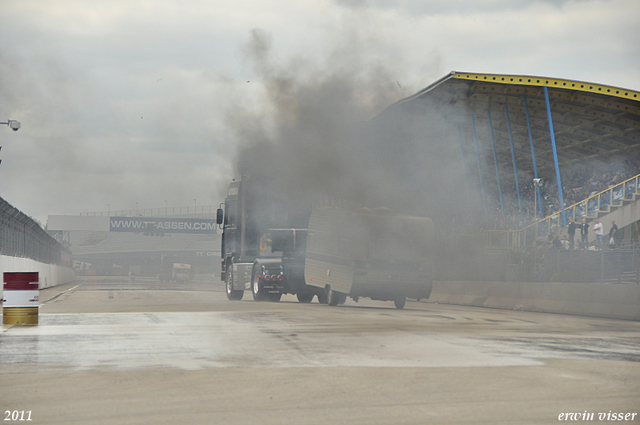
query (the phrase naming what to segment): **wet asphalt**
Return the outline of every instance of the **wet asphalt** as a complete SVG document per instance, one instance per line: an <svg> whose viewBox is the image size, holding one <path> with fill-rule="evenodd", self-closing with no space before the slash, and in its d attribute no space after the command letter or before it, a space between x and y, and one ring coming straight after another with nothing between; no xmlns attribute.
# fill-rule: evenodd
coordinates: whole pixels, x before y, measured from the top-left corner
<svg viewBox="0 0 640 425"><path fill-rule="evenodd" d="M161 283L153 279L81 278L70 284L41 291L39 326L4 326L0 334L0 407L2 411L31 410L33 423L379 423L555 423L562 412L640 412L640 323L564 315L463 307L411 301L400 311L390 303L362 300L334 307L313 303L300 305L294 296L285 296L280 303L254 302L247 291L242 301L227 301L221 281L201 275L196 281L181 285Z"/></svg>

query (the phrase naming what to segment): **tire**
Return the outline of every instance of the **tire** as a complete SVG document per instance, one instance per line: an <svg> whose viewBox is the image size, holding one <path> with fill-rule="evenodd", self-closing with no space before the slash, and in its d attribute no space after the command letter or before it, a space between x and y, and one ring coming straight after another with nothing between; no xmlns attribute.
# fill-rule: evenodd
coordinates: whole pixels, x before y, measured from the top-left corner
<svg viewBox="0 0 640 425"><path fill-rule="evenodd" d="M315 295L311 292L308 292L304 291L306 292L301 292L297 293L297 298L300 303L310 303L312 300L314 296Z"/></svg>
<svg viewBox="0 0 640 425"><path fill-rule="evenodd" d="M403 309L405 305L406 301L406 297L404 296L400 296L394 300L395 307L398 309Z"/></svg>
<svg viewBox="0 0 640 425"><path fill-rule="evenodd" d="M327 290L327 304L330 306L337 306L341 301L344 302L340 293L336 291L333 290L329 287ZM345 298L346 301L346 295L344 298Z"/></svg>
<svg viewBox="0 0 640 425"><path fill-rule="evenodd" d="M252 272L252 278L251 283L253 298L256 301L262 301L266 299L262 283L259 278L259 274L255 266Z"/></svg>
<svg viewBox="0 0 640 425"><path fill-rule="evenodd" d="M326 304L328 303L327 296L326 292L317 293L318 303L322 304Z"/></svg>
<svg viewBox="0 0 640 425"><path fill-rule="evenodd" d="M240 290L232 290L233 274L233 269L231 265L227 270L225 282L226 292L228 300L233 301L238 301L242 299L244 291Z"/></svg>

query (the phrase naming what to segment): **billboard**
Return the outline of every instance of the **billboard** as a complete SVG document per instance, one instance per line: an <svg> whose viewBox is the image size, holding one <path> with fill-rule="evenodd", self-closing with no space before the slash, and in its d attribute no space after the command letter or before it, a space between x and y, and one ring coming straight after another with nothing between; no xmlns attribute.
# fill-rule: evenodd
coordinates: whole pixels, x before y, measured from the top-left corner
<svg viewBox="0 0 640 425"><path fill-rule="evenodd" d="M140 217L110 217L109 224L109 230L112 232L131 232L142 233L146 232L161 233L177 233L206 234L213 234L217 233L216 219L183 218L162 218Z"/></svg>

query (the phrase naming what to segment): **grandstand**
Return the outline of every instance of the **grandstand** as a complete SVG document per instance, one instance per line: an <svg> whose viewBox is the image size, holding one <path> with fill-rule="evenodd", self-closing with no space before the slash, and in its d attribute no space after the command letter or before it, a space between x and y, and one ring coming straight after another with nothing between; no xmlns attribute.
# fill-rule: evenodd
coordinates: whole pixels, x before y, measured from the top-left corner
<svg viewBox="0 0 640 425"><path fill-rule="evenodd" d="M624 199L630 199L638 188L633 186L640 172L640 92L592 83L544 77L453 72L413 95L387 108L381 117L398 110L403 114L422 114L439 113L448 119L453 140L458 140L466 164L473 169L467 169L469 181L477 181L485 216L495 229L523 228L537 218L560 216L560 227L567 225L567 210L601 192L605 193L626 180ZM545 185L534 190L532 178L542 178ZM577 208L575 217L591 217ZM624 223L624 227L637 221L640 217Z"/></svg>
<svg viewBox="0 0 640 425"><path fill-rule="evenodd" d="M472 73L454 71L414 95L401 100L385 110L376 120L388 123L399 116L428 117L431 113L440 117L449 126L446 138L459 146L460 157L466 168L467 193L479 194L479 210L469 211L474 218L482 217L481 221L468 222L465 230L455 225L456 234L445 234L440 242L440 278L447 280L521 280L605 281L615 275L631 272L636 283L640 274L637 251L640 210L640 93L633 90L571 80L532 76ZM565 236L569 216L590 222L589 245L582 248L586 251L549 255L554 236ZM599 217L607 235L614 220L619 228L614 249L630 250L630 254L615 254L629 260L611 270L605 269L615 262L608 247L597 251L592 221ZM543 179L543 187L534 187L533 178ZM577 267L589 273L569 273ZM458 214L460 209L450 208L449 214ZM452 224L443 222L445 229L450 229ZM593 269L593 264L601 264L597 271ZM592 254L599 254L597 261Z"/></svg>

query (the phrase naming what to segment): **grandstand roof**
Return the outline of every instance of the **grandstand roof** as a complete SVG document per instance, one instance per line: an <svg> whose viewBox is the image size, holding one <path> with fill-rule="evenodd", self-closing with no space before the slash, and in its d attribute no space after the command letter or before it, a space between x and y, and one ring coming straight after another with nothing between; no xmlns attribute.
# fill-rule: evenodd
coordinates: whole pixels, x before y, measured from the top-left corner
<svg viewBox="0 0 640 425"><path fill-rule="evenodd" d="M488 125L490 117L499 168L514 170L508 129L510 125L518 170L534 173L527 121L527 108L529 117L538 172L542 176L549 176L554 173L554 161L544 89L547 88L560 167L590 159L605 159L617 155L638 159L640 155L640 92L610 86L556 78L516 75L484 74L453 71L414 95L401 100L391 107L412 108L424 108L426 113L440 110L460 126L460 137L470 153L474 154L474 124L481 149L491 149L491 133Z"/></svg>

